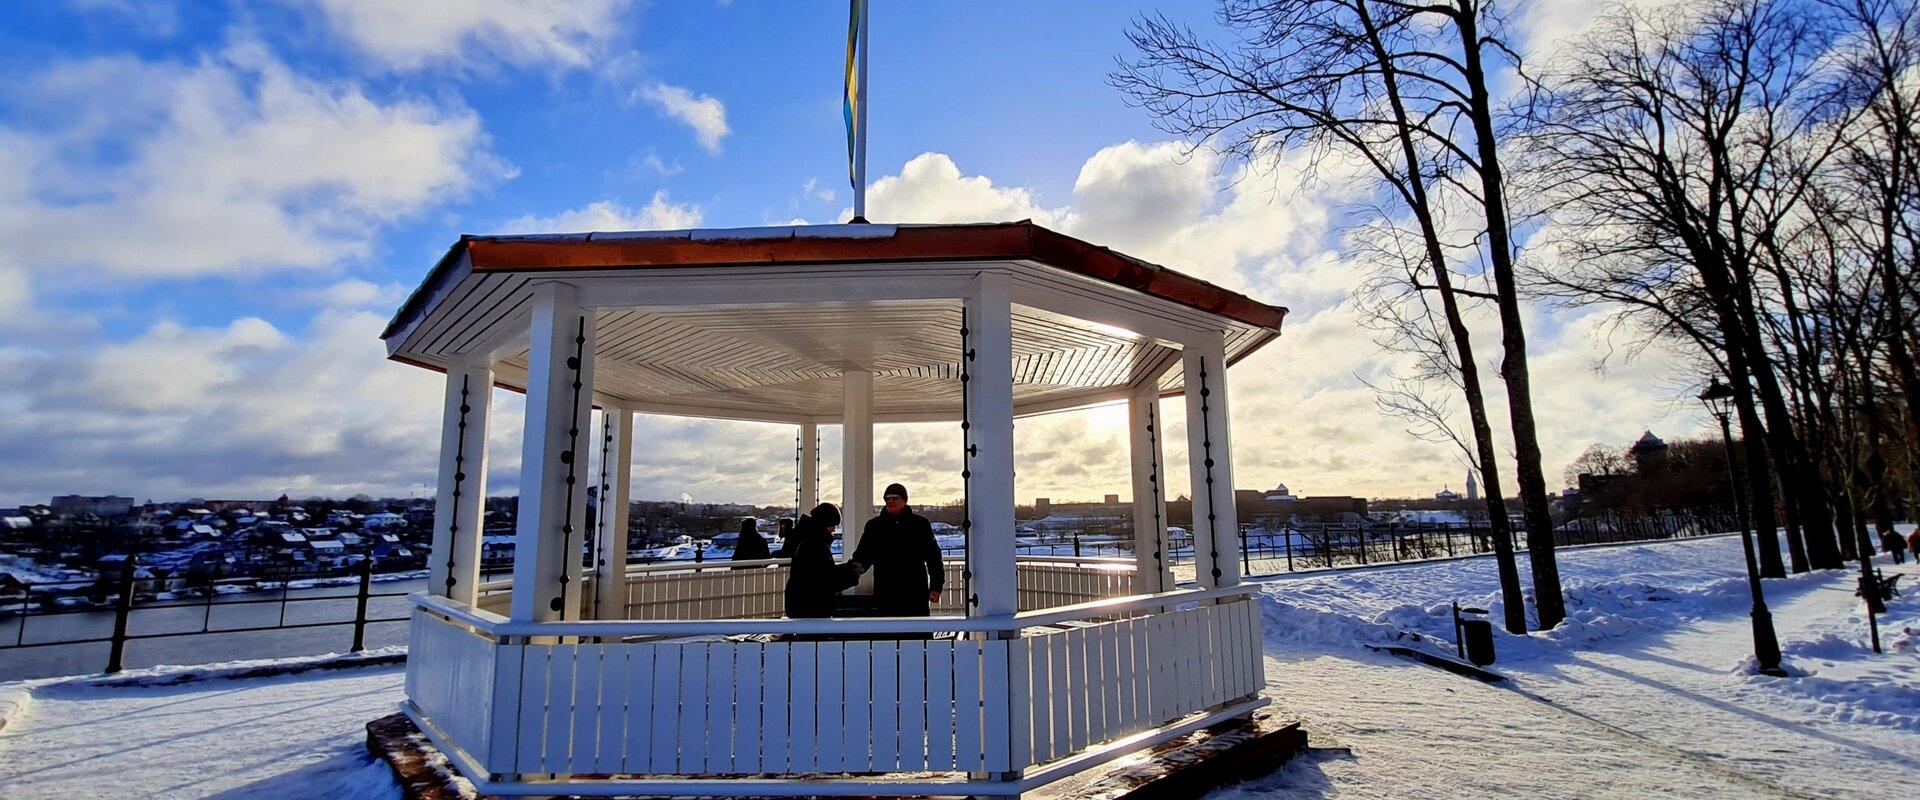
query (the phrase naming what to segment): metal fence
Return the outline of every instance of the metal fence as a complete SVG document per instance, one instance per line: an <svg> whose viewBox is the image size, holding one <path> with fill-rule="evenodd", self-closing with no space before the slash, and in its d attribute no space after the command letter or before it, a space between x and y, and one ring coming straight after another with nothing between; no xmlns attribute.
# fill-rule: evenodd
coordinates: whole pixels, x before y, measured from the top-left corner
<svg viewBox="0 0 1920 800"><path fill-rule="evenodd" d="M370 624L407 621L407 616L384 617L370 616L368 606L373 599L406 596L406 591L374 591L371 562L363 562L350 572L280 572L248 577L210 577L190 585L183 581L139 577L138 564L132 558L117 574L85 579L22 582L17 597L0 598L0 611L11 617L12 636L0 640L0 652L28 648L107 643L108 651L104 673L121 672L127 643L142 640L316 628L352 626L352 652L364 651L366 629ZM99 635L35 637L53 618L105 612L113 614L110 633ZM311 603L353 604L353 618L320 620L288 619L288 608ZM135 630L132 625L146 615L163 612L174 621L198 609L199 625L165 630ZM232 608L267 608L272 615L271 623L256 620L232 625L215 622L220 610ZM350 581L353 593L294 597L292 591L336 585L343 580ZM79 598L78 603L62 604L62 598Z"/></svg>
<svg viewBox="0 0 1920 800"><path fill-rule="evenodd" d="M352 626L352 651L363 651L368 625L407 622L408 616L369 616L369 601L406 596L409 591L374 591L371 565L364 562L351 572L283 572L249 577L209 578L162 592L153 579L137 577L137 564L130 563L117 573L96 578L24 583L16 595L0 596L0 623L12 626L11 636L0 635L0 650L107 643L106 673L121 671L127 643L139 640ZM1483 521L1470 523L1327 524L1297 525L1284 529L1243 527L1236 543L1244 575L1251 576L1475 555L1493 552L1491 525ZM1556 547L1661 540L1701 535L1727 528L1694 518L1639 519L1629 526L1613 521L1570 523L1555 531ZM1132 557L1132 542L1110 530L1096 532L1056 532L1016 542L1016 556ZM47 635L48 619L67 615L112 613L111 632L85 635ZM1167 551L1177 575L1184 569L1190 579L1195 543L1191 535L1177 533L1169 539ZM353 604L352 618L313 620L305 614L289 620L289 608L322 603ZM146 614L164 613L175 621L198 610L198 623L164 630L136 630L134 624ZM244 624L224 624L219 619L225 609L268 608ZM484 564L484 573L501 578L511 572L511 559ZM292 592L351 585L352 593L296 596ZM724 560L725 555L696 551L694 561ZM964 547L942 547L945 556L962 557ZM1515 551L1526 551L1524 536L1516 536ZM59 598L84 598L64 605Z"/></svg>

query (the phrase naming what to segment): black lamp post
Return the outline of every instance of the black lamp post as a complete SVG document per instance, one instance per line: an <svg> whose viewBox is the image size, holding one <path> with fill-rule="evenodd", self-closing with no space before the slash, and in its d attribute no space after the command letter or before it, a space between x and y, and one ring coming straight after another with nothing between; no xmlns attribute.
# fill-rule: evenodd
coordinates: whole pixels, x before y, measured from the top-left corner
<svg viewBox="0 0 1920 800"><path fill-rule="evenodd" d="M1757 566L1754 543L1747 510L1743 483L1731 436L1730 425L1731 406L1736 391L1715 376L1699 398L1719 422L1728 461L1737 522L1739 526L1752 602L1750 616L1753 630L1754 650L1760 673L1784 678L1787 674L1780 666L1781 655L1770 612L1765 601Z"/></svg>

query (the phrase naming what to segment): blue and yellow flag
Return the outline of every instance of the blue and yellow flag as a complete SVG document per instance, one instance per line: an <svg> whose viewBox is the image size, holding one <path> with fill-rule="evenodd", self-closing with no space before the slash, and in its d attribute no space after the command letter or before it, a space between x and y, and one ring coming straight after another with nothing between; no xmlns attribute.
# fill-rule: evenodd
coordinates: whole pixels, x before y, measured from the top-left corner
<svg viewBox="0 0 1920 800"><path fill-rule="evenodd" d="M847 133L849 180L856 193L860 189L856 174L857 122L859 107L864 100L860 95L859 64L857 53L860 43L861 15L863 0L850 0L849 24L846 50L843 101L843 108Z"/></svg>

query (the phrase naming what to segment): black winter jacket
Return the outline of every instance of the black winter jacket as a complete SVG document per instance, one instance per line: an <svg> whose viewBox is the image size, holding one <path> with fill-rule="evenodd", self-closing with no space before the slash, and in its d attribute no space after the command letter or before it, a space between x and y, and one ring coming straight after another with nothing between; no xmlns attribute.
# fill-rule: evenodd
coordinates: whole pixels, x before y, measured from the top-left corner
<svg viewBox="0 0 1920 800"><path fill-rule="evenodd" d="M883 616L926 616L930 614L929 592L944 588L944 571L940 551L929 521L909 509L897 515L883 511L865 524L860 541L851 560L868 566L874 573L873 601L875 612Z"/></svg>

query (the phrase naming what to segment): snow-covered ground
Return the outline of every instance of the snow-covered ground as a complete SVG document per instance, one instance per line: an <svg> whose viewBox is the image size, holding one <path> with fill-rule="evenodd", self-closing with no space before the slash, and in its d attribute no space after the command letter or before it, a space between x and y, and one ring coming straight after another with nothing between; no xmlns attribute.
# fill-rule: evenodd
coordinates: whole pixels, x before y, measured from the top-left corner
<svg viewBox="0 0 1920 800"><path fill-rule="evenodd" d="M1853 595L1856 572L1814 573L1765 582L1790 679L1753 674L1747 592L1738 540L1726 537L1562 553L1570 620L1549 633L1496 637L1505 685L1490 686L1368 650L1363 645L1397 643L1451 654L1450 600L1499 611L1491 559L1280 578L1269 582L1264 597L1270 687L1279 704L1307 722L1314 748L1307 757L1271 778L1220 793L1230 798L1317 793L1342 797L1652 796L1691 797L1913 797L1920 794L1920 597L1914 596L1915 566L1880 565L1889 574L1903 572L1906 593L1880 618L1885 655L1871 653L1862 603Z"/></svg>
<svg viewBox="0 0 1920 800"><path fill-rule="evenodd" d="M1900 597L1882 619L1887 655L1871 654L1850 571L1798 576L1766 584L1788 663L1798 676L1779 680L1752 674L1742 567L1736 538L1707 539L1566 552L1561 559L1572 619L1552 633L1498 637L1503 685L1487 685L1365 648L1391 642L1451 652L1448 600L1482 606L1495 602L1492 560L1480 559L1285 577L1266 582L1264 597L1270 690L1281 709L1306 721L1313 748L1277 775L1216 793L1221 799L1284 796L1379 797L1914 797L1920 785L1920 597ZM365 721L391 712L401 695L400 668L373 666L269 678L232 678L241 665L211 669L158 668L107 684L87 678L0 685L0 694L27 687L33 700L0 734L0 797L395 797L398 789L363 747ZM1911 565L1885 568L1915 582L1920 570Z"/></svg>
<svg viewBox="0 0 1920 800"><path fill-rule="evenodd" d="M141 670L109 681L85 678L0 685L29 688L33 699L24 714L0 731L0 798L348 798L373 800L401 797L387 765L374 760L364 748L365 722L393 712L402 690L403 670L400 666L371 666L254 679L227 679L222 676L266 666L273 662L243 662L206 668Z"/></svg>

